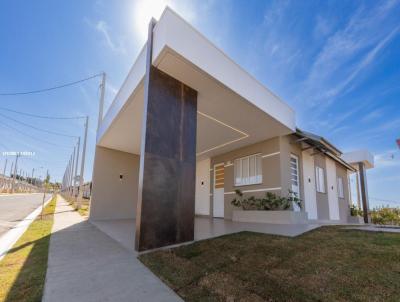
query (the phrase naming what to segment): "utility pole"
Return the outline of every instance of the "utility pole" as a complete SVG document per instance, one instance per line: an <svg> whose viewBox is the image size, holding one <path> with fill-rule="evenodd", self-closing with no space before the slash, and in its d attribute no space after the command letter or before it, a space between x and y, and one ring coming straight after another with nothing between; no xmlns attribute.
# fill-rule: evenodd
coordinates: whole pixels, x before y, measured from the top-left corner
<svg viewBox="0 0 400 302"><path fill-rule="evenodd" d="M11 193L14 193L15 187L16 176L17 170L17 165L19 156L19 152L18 154L17 152L16 157L14 168L13 178L12 185Z"/></svg>
<svg viewBox="0 0 400 302"><path fill-rule="evenodd" d="M100 92L99 110L98 122L98 126L97 128L98 130L100 126L103 118L104 101L105 93L105 89L106 75L104 71L102 74L102 80L100 86L101 91Z"/></svg>
<svg viewBox="0 0 400 302"><path fill-rule="evenodd" d="M77 177L78 165L80 149L80 137L78 137L77 150L75 165L75 170L73 186L74 186L74 190L73 192L75 199L75 203L78 209L80 208L80 205L78 205L77 200L78 191L77 182Z"/></svg>
<svg viewBox="0 0 400 302"><path fill-rule="evenodd" d="M71 153L70 163L68 164L70 165L69 170L69 192L71 192L72 183L73 167L73 157Z"/></svg>
<svg viewBox="0 0 400 302"><path fill-rule="evenodd" d="M14 163L13 161L10 169L10 176L9 174L10 178L12 174L13 176L13 169Z"/></svg>
<svg viewBox="0 0 400 302"><path fill-rule="evenodd" d="M63 175L62 186L62 191L65 191L65 184L66 174L66 170L65 170Z"/></svg>
<svg viewBox="0 0 400 302"><path fill-rule="evenodd" d="M80 201L82 197L82 193L84 178L84 170L85 160L86 150L87 138L88 128L89 118L90 117L86 116L85 126L85 130L83 146L82 153L81 167L79 183L79 194L78 198ZM105 78L105 73L104 76Z"/></svg>
<svg viewBox="0 0 400 302"><path fill-rule="evenodd" d="M75 172L74 170L75 158L76 148L74 145L74 149L72 157L71 175L71 186L72 190L70 192L71 197L73 196L74 188L75 190L74 185L74 176Z"/></svg>
<svg viewBox="0 0 400 302"><path fill-rule="evenodd" d="M67 193L71 192L70 191L70 189L71 181L70 183L71 173L71 157L70 157L67 168Z"/></svg>
<svg viewBox="0 0 400 302"><path fill-rule="evenodd" d="M44 189L42 203L41 220L43 219L44 204L45 200L46 192L49 179L48 168L46 172L46 177L44 181Z"/></svg>
<svg viewBox="0 0 400 302"><path fill-rule="evenodd" d="M33 184L33 180L34 174L35 169L33 167L32 171L31 182L29 183Z"/></svg>
<svg viewBox="0 0 400 302"><path fill-rule="evenodd" d="M6 159L3 172L4 178L6 175L6 170L8 159Z"/></svg>
<svg viewBox="0 0 400 302"><path fill-rule="evenodd" d="M68 173L68 163L66 167L65 166L64 179L64 193L67 188L69 186L67 185Z"/></svg>
<svg viewBox="0 0 400 302"><path fill-rule="evenodd" d="M67 185L67 180L66 182L67 178L67 167L65 168L64 179L64 192L65 192Z"/></svg>

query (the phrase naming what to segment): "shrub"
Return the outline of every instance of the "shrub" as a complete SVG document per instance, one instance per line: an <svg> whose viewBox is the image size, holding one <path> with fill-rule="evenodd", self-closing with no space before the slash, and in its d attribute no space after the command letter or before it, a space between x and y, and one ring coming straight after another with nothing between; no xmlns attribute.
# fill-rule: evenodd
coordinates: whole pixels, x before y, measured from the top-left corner
<svg viewBox="0 0 400 302"><path fill-rule="evenodd" d="M371 212L371 219L372 223L376 224L387 225L400 225L400 208L380 207L376 208L374 208Z"/></svg>
<svg viewBox="0 0 400 302"><path fill-rule="evenodd" d="M353 216L363 216L363 212L362 209L361 209L355 205L351 205L350 208L350 215Z"/></svg>
<svg viewBox="0 0 400 302"><path fill-rule="evenodd" d="M253 195L248 198L244 198L243 193L238 188L235 192L236 196L231 202L232 205L236 207L240 207L244 210L288 210L292 204L297 204L301 209L301 200L293 190L289 190L287 197L282 197L270 192L266 192L264 198L255 198Z"/></svg>

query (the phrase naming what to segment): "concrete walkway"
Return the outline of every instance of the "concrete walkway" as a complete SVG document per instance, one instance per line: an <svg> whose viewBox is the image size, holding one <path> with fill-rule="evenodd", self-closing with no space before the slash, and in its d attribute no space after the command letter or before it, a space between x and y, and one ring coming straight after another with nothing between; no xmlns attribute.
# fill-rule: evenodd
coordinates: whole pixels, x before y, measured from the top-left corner
<svg viewBox="0 0 400 302"><path fill-rule="evenodd" d="M321 224L279 224L257 223L253 223L235 222L219 218L215 218L195 217L194 234L194 241L196 241L218 237L224 235L245 231L256 232L283 236L294 237L317 228L321 226ZM91 221L98 229L114 239L127 249L134 253L135 230L136 226L134 219L119 219L115 220Z"/></svg>
<svg viewBox="0 0 400 302"><path fill-rule="evenodd" d="M58 199L50 243L48 266L43 301L46 302L113 301L183 301L154 275L136 258L137 254L133 253L91 224L70 207L62 198L58 196Z"/></svg>
<svg viewBox="0 0 400 302"><path fill-rule="evenodd" d="M365 225L367 226L353 227L348 227L345 229L350 229L366 231L377 232L399 233L400 233L400 227L391 226L387 226L369 225Z"/></svg>

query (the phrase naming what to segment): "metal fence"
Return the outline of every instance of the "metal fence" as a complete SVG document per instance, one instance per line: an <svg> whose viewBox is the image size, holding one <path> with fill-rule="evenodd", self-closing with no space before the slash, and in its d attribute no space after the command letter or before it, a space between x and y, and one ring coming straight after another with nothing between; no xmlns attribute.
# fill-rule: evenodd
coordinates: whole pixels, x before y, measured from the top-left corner
<svg viewBox="0 0 400 302"><path fill-rule="evenodd" d="M82 197L86 199L90 199L92 190L92 184L90 181L89 183L85 183L83 186L82 191Z"/></svg>
<svg viewBox="0 0 400 302"><path fill-rule="evenodd" d="M23 180L16 179L14 185L14 192L17 193L25 193L29 192L31 193L38 192L42 190L41 187L36 186L27 182ZM0 176L0 193L10 193L12 192L13 182L13 178L7 176L1 175Z"/></svg>

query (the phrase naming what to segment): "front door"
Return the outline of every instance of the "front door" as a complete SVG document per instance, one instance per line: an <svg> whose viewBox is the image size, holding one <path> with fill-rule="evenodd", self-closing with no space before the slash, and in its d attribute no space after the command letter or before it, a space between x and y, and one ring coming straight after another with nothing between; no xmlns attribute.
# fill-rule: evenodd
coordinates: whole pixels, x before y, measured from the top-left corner
<svg viewBox="0 0 400 302"><path fill-rule="evenodd" d="M214 180L213 201L213 216L223 218L224 216L224 164L222 163L220 164L214 165Z"/></svg>
<svg viewBox="0 0 400 302"><path fill-rule="evenodd" d="M291 177L291 189L300 199L300 187L299 170L298 156L292 154L290 159ZM300 209L298 205L294 203L293 206L294 211L300 211Z"/></svg>

